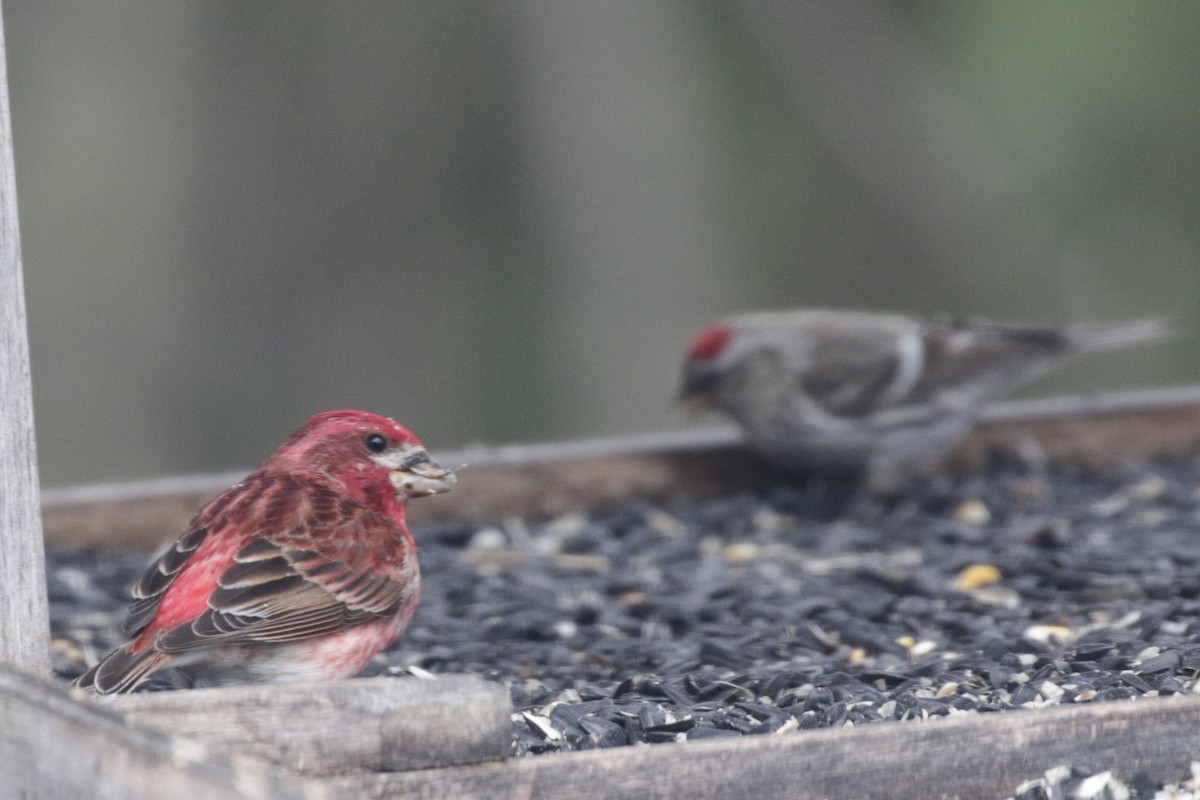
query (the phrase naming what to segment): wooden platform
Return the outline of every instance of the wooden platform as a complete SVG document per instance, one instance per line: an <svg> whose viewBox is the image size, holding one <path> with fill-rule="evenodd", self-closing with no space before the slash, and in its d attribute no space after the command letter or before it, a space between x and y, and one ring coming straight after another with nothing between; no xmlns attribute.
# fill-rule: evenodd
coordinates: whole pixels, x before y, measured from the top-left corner
<svg viewBox="0 0 1200 800"><path fill-rule="evenodd" d="M1080 762L1159 779L1178 779L1200 752L1200 698L1157 699L749 737L741 739L506 759L510 710L504 687L469 677L361 680L312 686L208 690L120 698L108 705L72 698L62 687L10 670L0 672L0 798L282 797L695 798L998 798L1055 765ZM695 498L735 490L772 477L771 468L742 449L736 431L722 430L440 454L439 461L469 463L455 492L412 505L414 522L442 519L485 520L593 509L634 496L663 500ZM1029 457L1099 469L1126 460L1195 458L1200 452L1200 387L1045 400L999 406L947 460L946 469L971 469L996 449L1016 449ZM149 550L176 533L203 501L243 476L239 473L44 492L44 527L48 544ZM152 732L170 726L173 736Z"/></svg>

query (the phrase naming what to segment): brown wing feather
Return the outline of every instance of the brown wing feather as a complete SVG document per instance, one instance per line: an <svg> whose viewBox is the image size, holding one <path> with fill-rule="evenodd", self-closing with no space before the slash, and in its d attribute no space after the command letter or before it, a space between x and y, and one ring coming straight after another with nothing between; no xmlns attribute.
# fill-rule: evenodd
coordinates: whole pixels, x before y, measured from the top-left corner
<svg viewBox="0 0 1200 800"><path fill-rule="evenodd" d="M134 599L127 611L127 618L121 629L126 636L133 637L140 633L155 617L162 599L191 557L202 544L210 532L225 515L252 507L262 495L274 485L275 481L260 475L255 475L227 490L211 501L193 518L188 527L172 546L150 564L132 591Z"/></svg>
<svg viewBox="0 0 1200 800"><path fill-rule="evenodd" d="M904 402L926 402L947 389L973 387L978 401L990 399L1038 376L1075 348L1062 329L1031 327L956 320L943 323L930 323L923 334L925 350L925 368Z"/></svg>
<svg viewBox="0 0 1200 800"><path fill-rule="evenodd" d="M109 655L77 679L76 685L103 694L117 693L129 691L143 681L149 675L163 666L171 659L170 655L151 649L133 653L120 648Z"/></svg>
<svg viewBox="0 0 1200 800"><path fill-rule="evenodd" d="M171 548L150 564L135 588L123 631L132 638L153 621L162 599L211 530L220 529L230 517L245 517L243 524L265 532L250 539L235 555L233 564L222 573L207 603L209 609L190 624L164 632L155 645L162 652L173 653L221 644L250 641L281 642L317 636L392 614L417 590L415 554L407 534L392 520L348 500L331 487L303 482L289 475L259 475L225 492L203 509Z"/></svg>
<svg viewBox="0 0 1200 800"><path fill-rule="evenodd" d="M365 621L392 616L417 592L416 563L410 540L393 520L353 504L341 503L334 514L327 513L328 504L321 504L323 521L328 523L317 531L307 530L302 536L293 530L255 537L234 556L234 563L218 577L217 586L208 599L208 610L190 624L173 628L158 639L157 647L164 652L175 653L206 647L243 642L283 642L325 635ZM381 562L373 552L378 546L392 551L392 557ZM362 541L371 542L375 547L362 547Z"/></svg>
<svg viewBox="0 0 1200 800"><path fill-rule="evenodd" d="M801 377L801 390L831 414L852 417L868 416L886 408L930 404L942 391L971 389L981 401L1039 374L1072 348L1071 340L1059 329L993 324L978 321L948 320L927 322L921 332L923 358L919 376L902 396L888 397L887 389L897 377L901 358L895 346L894 329L862 327L840 330L814 343L812 367Z"/></svg>
<svg viewBox="0 0 1200 800"><path fill-rule="evenodd" d="M204 525L197 525L194 520L193 526L180 537L174 544L157 559L150 564L133 590L134 601L128 607L126 620L122 626L122 632L129 637L135 636L153 619L161 599L194 551L199 547L208 534L209 528Z"/></svg>
<svg viewBox="0 0 1200 800"><path fill-rule="evenodd" d="M810 367L800 376L801 390L829 413L841 416L863 416L878 410L880 397L888 385L895 379L900 360L894 348L894 335L889 331L860 329L839 331L839 335L814 341Z"/></svg>

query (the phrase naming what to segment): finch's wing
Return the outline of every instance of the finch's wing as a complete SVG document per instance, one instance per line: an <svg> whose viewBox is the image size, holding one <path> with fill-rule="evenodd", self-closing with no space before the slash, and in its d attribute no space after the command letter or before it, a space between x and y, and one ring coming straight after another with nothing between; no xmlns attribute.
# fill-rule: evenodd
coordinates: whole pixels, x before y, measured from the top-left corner
<svg viewBox="0 0 1200 800"><path fill-rule="evenodd" d="M392 520L355 505L335 524L324 528L320 537L287 537L288 543L269 536L256 537L234 554L233 563L221 573L207 601L207 609L191 622L169 630L158 639L157 648L168 654L230 643L261 642L281 643L326 635L374 619L393 616L416 593L415 554ZM407 550L399 563L379 563L370 556L371 543ZM296 540L308 538L307 546L298 546Z"/></svg>
<svg viewBox="0 0 1200 800"><path fill-rule="evenodd" d="M283 642L322 635L377 618L391 616L418 591L415 552L408 534L390 518L350 501L330 487L285 477L254 476L215 500L199 514L175 544L151 564L135 588L124 632L134 637L149 628L163 630L155 646L165 653L239 642ZM234 553L223 554L211 538L242 543ZM238 526L261 532L248 537L232 535Z"/></svg>
<svg viewBox="0 0 1200 800"><path fill-rule="evenodd" d="M121 630L131 639L150 627L170 627L201 612L215 576L199 577L189 564L213 530L222 537L241 526L243 519L261 516L253 511L262 505L263 500L279 495L293 494L297 488L297 482L286 483L256 473L212 500L192 519L187 528L171 546L149 565L132 591L133 599ZM172 595L170 613L165 620L159 611L168 592ZM174 588L184 574L185 592Z"/></svg>
<svg viewBox="0 0 1200 800"><path fill-rule="evenodd" d="M134 599L128 609L126 620L122 626L123 633L130 637L135 636L150 624L157 612L163 596L172 585L191 556L209 534L209 528L198 521L204 515L200 515L172 546L150 564L133 590Z"/></svg>

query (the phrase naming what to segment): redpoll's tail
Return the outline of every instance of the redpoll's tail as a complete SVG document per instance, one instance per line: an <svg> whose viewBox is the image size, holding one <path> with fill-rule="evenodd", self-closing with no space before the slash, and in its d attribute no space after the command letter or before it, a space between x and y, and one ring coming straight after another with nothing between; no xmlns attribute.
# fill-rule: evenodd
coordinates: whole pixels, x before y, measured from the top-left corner
<svg viewBox="0 0 1200 800"><path fill-rule="evenodd" d="M1078 349L1086 351L1103 350L1130 347L1176 339L1182 336L1180 332L1172 327L1167 320L1159 318L1145 318L1114 323L1071 326L1067 331L1069 339Z"/></svg>

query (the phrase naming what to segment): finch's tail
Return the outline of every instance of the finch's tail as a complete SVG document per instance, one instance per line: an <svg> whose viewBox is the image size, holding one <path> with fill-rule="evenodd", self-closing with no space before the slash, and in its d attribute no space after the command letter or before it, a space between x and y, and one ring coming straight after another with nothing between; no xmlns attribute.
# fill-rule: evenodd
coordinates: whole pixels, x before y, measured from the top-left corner
<svg viewBox="0 0 1200 800"><path fill-rule="evenodd" d="M77 679L74 686L98 694L124 693L133 690L152 673L166 664L173 657L150 647L138 652L131 652L124 648L116 650L106 656Z"/></svg>
<svg viewBox="0 0 1200 800"><path fill-rule="evenodd" d="M1166 341L1178 338L1182 335L1180 331L1172 327L1167 320L1159 318L1147 318L1104 324L1087 324L1072 326L1067 329L1068 338L1077 349L1084 351L1103 350L1130 347Z"/></svg>

